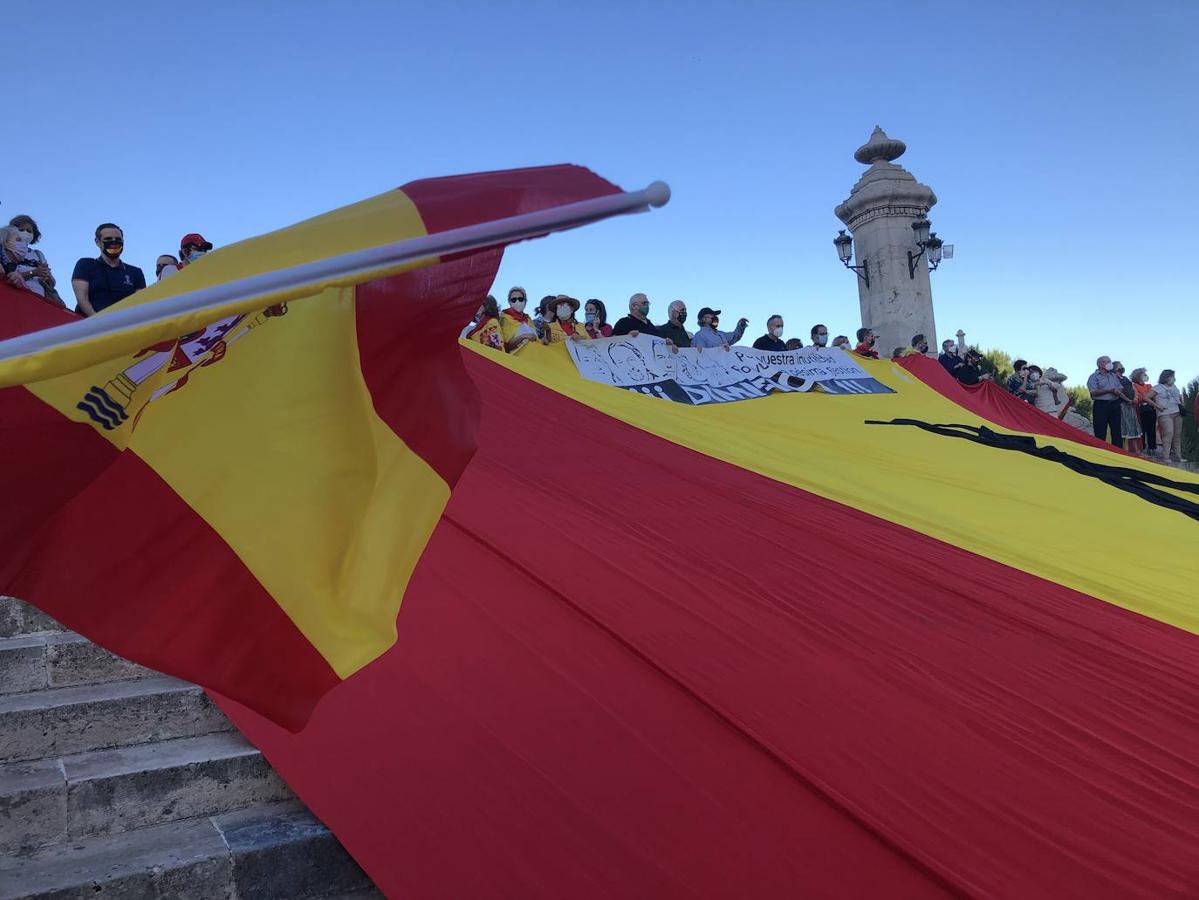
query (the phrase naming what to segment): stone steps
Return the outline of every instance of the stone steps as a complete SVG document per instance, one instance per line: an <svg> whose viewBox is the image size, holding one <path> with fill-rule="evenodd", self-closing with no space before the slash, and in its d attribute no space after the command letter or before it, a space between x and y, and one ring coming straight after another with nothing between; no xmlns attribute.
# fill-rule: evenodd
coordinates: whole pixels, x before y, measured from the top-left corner
<svg viewBox="0 0 1199 900"><path fill-rule="evenodd" d="M70 632L42 632L0 638L0 695L40 690L47 688L74 686L149 677L156 673L112 654L77 634Z"/></svg>
<svg viewBox="0 0 1199 900"><path fill-rule="evenodd" d="M4 638L34 633L60 631L65 630L59 623L41 611L15 598L0 595L0 638Z"/></svg>
<svg viewBox="0 0 1199 900"><path fill-rule="evenodd" d="M0 900L35 898L75 900L102 894L108 898L266 900L270 898L377 900L380 895L330 832L303 807L256 749L244 739L199 687L141 668L101 649L18 600L0 596Z"/></svg>
<svg viewBox="0 0 1199 900"><path fill-rule="evenodd" d="M0 763L68 755L88 751L228 731L233 727L199 687L164 675L136 680L60 688L0 696Z"/></svg>
<svg viewBox="0 0 1199 900"><path fill-rule="evenodd" d="M330 832L298 803L282 803L205 818L193 818L49 848L27 857L0 857L0 900L82 900L100 895L108 898L192 900L280 900L284 898L376 898L380 896Z"/></svg>
<svg viewBox="0 0 1199 900"><path fill-rule="evenodd" d="M259 804L290 800L293 795L253 746L234 731L99 751L0 766L0 852L29 852L43 845L95 835L108 834L191 817L209 816Z"/></svg>

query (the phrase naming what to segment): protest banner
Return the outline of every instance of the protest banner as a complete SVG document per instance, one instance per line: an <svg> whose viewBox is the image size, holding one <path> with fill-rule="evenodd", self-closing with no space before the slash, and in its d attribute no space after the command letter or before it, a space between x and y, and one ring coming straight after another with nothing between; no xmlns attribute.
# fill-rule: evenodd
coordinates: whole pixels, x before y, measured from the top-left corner
<svg viewBox="0 0 1199 900"><path fill-rule="evenodd" d="M642 334L635 338L627 336L565 343L581 375L591 380L669 400L696 405L760 398L776 392L804 392L815 389L832 394L864 394L891 393L890 389L864 371L851 354L835 348L806 348L794 351L772 352L739 347L724 349L672 348L664 339Z"/></svg>

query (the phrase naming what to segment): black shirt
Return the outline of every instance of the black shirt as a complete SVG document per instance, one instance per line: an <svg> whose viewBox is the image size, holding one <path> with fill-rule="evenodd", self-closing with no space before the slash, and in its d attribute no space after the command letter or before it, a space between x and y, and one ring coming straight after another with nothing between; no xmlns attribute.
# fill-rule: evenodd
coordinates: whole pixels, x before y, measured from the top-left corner
<svg viewBox="0 0 1199 900"><path fill-rule="evenodd" d="M982 373L979 367L967 363L963 363L954 369L953 375L959 382L965 385L975 385L980 382Z"/></svg>
<svg viewBox="0 0 1199 900"><path fill-rule="evenodd" d="M754 349L774 352L781 352L786 350L786 342L767 334L756 339L752 346Z"/></svg>
<svg viewBox="0 0 1199 900"><path fill-rule="evenodd" d="M613 328L613 336L620 336L626 335L633 331L637 331L641 333L659 337L665 337L660 329L648 321L643 322L631 316L625 316L616 322Z"/></svg>
<svg viewBox="0 0 1199 900"><path fill-rule="evenodd" d="M958 367L965 364L964 360L957 353L941 353L938 358L939 363L952 375Z"/></svg>
<svg viewBox="0 0 1199 900"><path fill-rule="evenodd" d="M658 336L670 339L678 347L683 348L687 348L691 346L691 337L683 327L674 323L673 321L669 321L658 327Z"/></svg>
<svg viewBox="0 0 1199 900"><path fill-rule="evenodd" d="M110 306L146 287L145 276L140 268L121 262L114 268L101 259L102 258L82 258L77 262L72 275L72 280L83 280L89 284L88 299L93 308L97 312Z"/></svg>

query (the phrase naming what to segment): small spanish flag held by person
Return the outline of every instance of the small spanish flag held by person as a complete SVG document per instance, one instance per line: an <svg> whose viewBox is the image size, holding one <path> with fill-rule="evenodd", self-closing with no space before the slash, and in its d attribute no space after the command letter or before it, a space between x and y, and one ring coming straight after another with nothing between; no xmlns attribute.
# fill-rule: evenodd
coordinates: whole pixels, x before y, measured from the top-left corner
<svg viewBox="0 0 1199 900"><path fill-rule="evenodd" d="M411 572L476 444L479 396L464 370L456 337L493 282L503 250L496 245L429 258L364 277L335 279L265 295L261 292L165 321L0 363L0 439L5 449L0 475L0 591L28 600L79 632L123 656L233 697L289 728L302 727L318 698L393 645L397 612ZM618 194L618 188L584 168L557 166L425 180L218 251L94 319L289 267ZM12 338L72 321L74 317L6 285L0 298L0 338Z"/></svg>

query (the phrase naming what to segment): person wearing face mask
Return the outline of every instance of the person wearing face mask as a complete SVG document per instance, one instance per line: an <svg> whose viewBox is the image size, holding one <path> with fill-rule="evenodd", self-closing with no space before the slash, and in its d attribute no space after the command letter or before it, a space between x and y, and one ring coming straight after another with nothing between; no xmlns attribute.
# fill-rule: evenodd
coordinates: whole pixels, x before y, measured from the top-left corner
<svg viewBox="0 0 1199 900"><path fill-rule="evenodd" d="M833 340L832 347L846 352L851 352L853 348L847 335L838 335Z"/></svg>
<svg viewBox="0 0 1199 900"><path fill-rule="evenodd" d="M767 321L767 333L755 340L752 345L754 349L772 352L784 352L787 348L787 344L782 338L784 327L784 322L782 316L776 314L769 317Z"/></svg>
<svg viewBox="0 0 1199 900"><path fill-rule="evenodd" d="M584 307L585 317L585 329L589 338L594 339L609 337L613 335L613 329L607 322L606 306L601 300L593 298L587 301Z"/></svg>
<svg viewBox="0 0 1199 900"><path fill-rule="evenodd" d="M474 323L466 331L463 335L466 339L480 344L485 347L501 352L506 352L502 334L498 304L494 296L487 295L476 314Z"/></svg>
<svg viewBox="0 0 1199 900"><path fill-rule="evenodd" d="M810 329L811 346L819 348L826 347L828 340L828 330L826 326L822 324L816 324ZM844 341L848 342L847 337Z"/></svg>
<svg viewBox="0 0 1199 900"><path fill-rule="evenodd" d="M950 375L954 375L956 370L964 363L964 332L959 331L957 342L952 339L945 340L942 344L942 351L937 360Z"/></svg>
<svg viewBox="0 0 1199 900"><path fill-rule="evenodd" d="M675 300L668 305L668 322L659 327L659 332L661 336L669 338L678 348L686 348L692 345L692 335L684 328L688 313L684 300Z"/></svg>
<svg viewBox="0 0 1199 900"><path fill-rule="evenodd" d="M554 316L547 329L544 343L549 344L570 340L585 340L588 336L582 326L574 317L581 305L577 299L563 295L559 295L552 307Z"/></svg>
<svg viewBox="0 0 1199 900"><path fill-rule="evenodd" d="M1142 367L1132 371L1131 379L1137 398L1136 403L1145 445L1145 455L1152 456L1157 455L1157 434L1158 430L1157 419L1159 414L1164 408L1158 401L1157 393L1149 382L1147 370Z"/></svg>
<svg viewBox="0 0 1199 900"><path fill-rule="evenodd" d="M692 339L692 346L702 349L721 348L725 349L741 340L748 325L748 319L744 318L739 319L737 326L733 332L726 332L718 329L719 319L722 311L704 307L699 311L698 320L700 327Z"/></svg>
<svg viewBox="0 0 1199 900"><path fill-rule="evenodd" d="M44 254L32 246L40 242L41 234L36 222L32 217L23 214L14 216L8 224L28 237L28 248L24 259L27 264L31 264L31 270L24 279L31 290L44 298L47 302L60 307L66 307L56 289L56 281L50 270Z"/></svg>
<svg viewBox="0 0 1199 900"><path fill-rule="evenodd" d="M1142 436L1139 418L1136 408L1136 390L1131 380L1125 376L1125 369L1121 361L1113 361L1113 371L1121 382L1121 393L1118 399L1119 404L1121 435L1124 449L1131 453L1139 453L1142 447Z"/></svg>
<svg viewBox="0 0 1199 900"><path fill-rule="evenodd" d="M159 281L173 275L199 260L213 249L213 244L204 239L199 233L189 233L182 238L180 242L179 262L173 268L165 267L159 275Z"/></svg>
<svg viewBox="0 0 1199 900"><path fill-rule="evenodd" d="M1120 429L1120 399L1123 395L1123 387L1118 377L1114 372L1114 366L1109 356L1102 356L1097 359L1097 369L1088 377L1087 386L1092 402L1093 435L1100 440L1109 440L1116 447L1122 447L1122 435Z"/></svg>
<svg viewBox="0 0 1199 900"><path fill-rule="evenodd" d="M629 315L621 318L613 327L613 335L636 337L642 333L660 337L664 336L659 327L654 325L648 318L650 303L645 293L635 293L629 300Z"/></svg>
<svg viewBox="0 0 1199 900"><path fill-rule="evenodd" d="M44 298L45 290L37 274L38 260L30 248L30 239L27 233L13 226L0 228L0 265L3 269L4 280L14 287L25 289Z"/></svg>
<svg viewBox="0 0 1199 900"><path fill-rule="evenodd" d="M538 340L538 334L530 316L525 311L527 300L527 293L523 287L515 286L509 289L507 300L508 305L503 311L500 319L505 349L510 353L515 352L531 340Z"/></svg>
<svg viewBox="0 0 1199 900"><path fill-rule="evenodd" d="M929 345L924 333L918 333L912 337L909 348L904 348L903 353L904 356L927 356Z"/></svg>
<svg viewBox="0 0 1199 900"><path fill-rule="evenodd" d="M1158 415L1161 455L1164 460L1182 461L1181 447L1182 427L1182 408L1183 400L1181 392L1176 385L1175 370L1166 369L1161 372L1157 383L1153 387L1162 410Z"/></svg>
<svg viewBox="0 0 1199 900"><path fill-rule="evenodd" d="M120 301L146 286L143 270L121 260L124 246L123 230L114 223L103 223L95 229L95 243L101 252L98 258L80 258L73 271L71 283L77 302L76 311L86 316L90 316Z"/></svg>
<svg viewBox="0 0 1199 900"><path fill-rule="evenodd" d="M854 350L854 352L861 356L874 359L879 359L878 352L874 349L877 339L871 328L863 327L857 330L856 335L858 343Z"/></svg>

